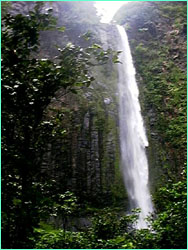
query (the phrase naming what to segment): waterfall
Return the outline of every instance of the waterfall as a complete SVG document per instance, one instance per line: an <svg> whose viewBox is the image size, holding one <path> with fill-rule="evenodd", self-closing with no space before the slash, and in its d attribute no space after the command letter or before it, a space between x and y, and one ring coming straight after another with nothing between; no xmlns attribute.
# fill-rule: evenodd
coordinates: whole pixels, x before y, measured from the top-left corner
<svg viewBox="0 0 188 250"><path fill-rule="evenodd" d="M141 212L139 215L138 222L136 226L138 229L143 228L147 228L147 224L144 219L151 213L154 211L148 186L148 163L145 149L148 145L148 142L141 113L141 110L138 97L139 97L139 92L135 77L135 69L133 63L130 49L126 32L122 26L117 25L120 38L119 39L119 48L122 52L120 56L121 64L118 65L119 81L119 109L120 131L121 158L121 162L123 171L123 176L130 203L130 208L140 208Z"/></svg>

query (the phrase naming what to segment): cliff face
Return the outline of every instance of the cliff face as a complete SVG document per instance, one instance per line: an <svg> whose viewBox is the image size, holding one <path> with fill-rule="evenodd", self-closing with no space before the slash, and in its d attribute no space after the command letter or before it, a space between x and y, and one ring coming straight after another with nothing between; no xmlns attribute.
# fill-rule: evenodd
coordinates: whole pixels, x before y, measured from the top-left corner
<svg viewBox="0 0 188 250"><path fill-rule="evenodd" d="M56 140L49 143L44 156L43 172L53 176L62 184L62 190L72 190L81 200L99 206L103 206L122 201L126 197L119 165L119 142L118 119L117 90L117 84L118 78L115 66L111 62L105 65L92 67L91 72L96 80L87 88L78 88L77 94L66 94L61 89L57 94L56 99L52 102L51 107L56 108L63 114L61 121L61 125L65 132L63 140ZM84 16L87 20L83 20L77 12L78 5L70 4L57 3L58 7L52 3L55 10L55 14L58 18L58 25L66 28L65 33L57 33L52 36L54 31L43 32L41 39L43 45L42 49L50 54L48 49L55 42L64 41L60 44L71 42L79 46L86 46L95 42L102 45L104 49L115 48L116 41L111 39L117 31L113 26L100 24L94 17L93 22ZM74 12L69 12L76 7L75 13L79 16L76 21L68 22L68 20L64 21L63 15L74 15ZM92 40L85 41L81 36L88 31L91 33Z"/></svg>
<svg viewBox="0 0 188 250"><path fill-rule="evenodd" d="M114 17L117 22L124 26L127 31L137 73L137 80L139 84L140 92L140 99L147 129L150 145L148 149L148 153L150 165L151 186L154 188L164 182L168 179L177 180L181 177L182 170L186 161L186 63L186 2L143 2L141 3L130 3L123 6Z"/></svg>
<svg viewBox="0 0 188 250"><path fill-rule="evenodd" d="M80 200L81 203L88 202L92 205L103 207L112 204L116 204L125 200L126 196L119 164L119 143L117 86L118 78L116 67L111 61L106 64L92 67L91 74L95 77L95 81L88 87L77 87L77 94L67 93L64 89L60 89L52 100L51 104L48 108L47 116L50 122L53 118L57 120L54 130L61 130L63 135L59 138L55 136L49 141L43 156L43 162L41 171L43 175L55 180L60 184L60 193L69 190L74 192ZM112 25L101 24L99 21L92 3L46 2L42 9L45 13L46 8L52 8L54 16L56 17L59 30L49 30L41 32L40 42L41 46L38 56L42 58L47 57L53 58L58 52L56 46L61 47L71 42L73 44L83 47L90 46L95 43L100 44L105 50L110 49L116 49L116 40L111 38L117 37L116 28ZM23 14L27 14L33 7L34 3L30 1L29 5L25 2L13 2L12 7L12 12L17 13L21 8ZM90 38L83 39L83 34L89 34Z"/></svg>
<svg viewBox="0 0 188 250"><path fill-rule="evenodd" d="M185 100L186 68L186 3L180 2L144 2L140 3L130 3L121 8L113 19L124 26L127 31L137 73L137 78L140 90L140 99L150 144L148 151L150 167L151 186L153 189L168 179L176 179L180 178L185 160L185 146L186 142L185 129L185 114L186 104ZM55 130L62 130L63 138L54 137L47 145L41 172L61 183L61 191L72 190L83 200L95 204L100 203L104 205L118 202L126 199L120 168L119 153L118 97L117 88L118 77L115 65L109 62L105 65L92 67L91 72L96 79L88 88L78 88L76 95L67 93L62 88L57 92L48 109L48 115L49 121L53 117L58 120ZM41 47L38 56L53 58L58 52L56 46L61 47L70 42L76 45L84 47L97 43L101 45L106 49L110 48L117 49L117 32L114 26L100 23L92 2L46 2L42 9L52 8L57 21L58 30L50 30L41 32ZM19 13L21 8L23 14L27 14L34 6L34 2L16 2L12 3L12 13ZM82 36L88 34L90 38Z"/></svg>
<svg viewBox="0 0 188 250"><path fill-rule="evenodd" d="M117 88L118 75L114 65L110 63L102 66L96 66L92 68L92 73L95 77L95 81L90 87L80 89L76 95L72 94L64 94L64 90L58 91L56 98L51 104L51 107L58 109L63 115L61 121L62 128L66 131L64 135L64 140L54 141L49 144L44 157L43 171L53 175L60 182L64 184L62 188L72 190L79 196L85 200L91 201L94 205L100 205L102 200L102 205L109 205L109 203L124 199L125 197L124 187L120 171L119 160L119 142L118 119ZM109 45L111 40L112 30L117 31L109 25L100 31L110 35L106 37Z"/></svg>

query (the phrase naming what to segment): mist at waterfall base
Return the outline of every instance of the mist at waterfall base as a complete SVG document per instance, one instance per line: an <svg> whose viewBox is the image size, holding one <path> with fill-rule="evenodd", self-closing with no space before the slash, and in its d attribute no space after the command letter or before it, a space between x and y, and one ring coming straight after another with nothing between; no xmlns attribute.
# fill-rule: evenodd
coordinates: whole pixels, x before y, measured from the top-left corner
<svg viewBox="0 0 188 250"><path fill-rule="evenodd" d="M116 25L120 36L119 43L119 50L122 51L120 58L121 64L118 65L119 83L119 109L120 131L121 160L124 181L128 196L130 205L130 209L139 208L141 209L136 227L137 229L147 228L148 224L144 219L154 211L148 186L148 163L145 149L148 145L148 142L141 113L141 110L138 97L139 97L139 93L135 75L135 69L133 63L130 49L126 32L122 26Z"/></svg>

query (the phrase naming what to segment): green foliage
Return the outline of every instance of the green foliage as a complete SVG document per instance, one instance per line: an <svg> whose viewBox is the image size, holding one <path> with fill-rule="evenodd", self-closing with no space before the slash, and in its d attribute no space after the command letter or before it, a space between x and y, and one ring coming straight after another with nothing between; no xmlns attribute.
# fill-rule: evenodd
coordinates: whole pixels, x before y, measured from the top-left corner
<svg viewBox="0 0 188 250"><path fill-rule="evenodd" d="M38 43L39 29L43 28L49 21L49 15L39 14L39 5L36 5L35 11L31 12L29 17L25 17L21 15L13 16L8 14L2 18L2 42L3 46L2 63L2 112L3 116L2 125L2 152L3 156L2 161L2 177L3 195L2 210L4 214L3 231L4 248L12 246L18 247L25 244L30 246L27 236L32 233L32 226L37 224L36 212L36 198L33 192L32 180L33 176L36 172L34 165L37 169L37 154L38 148L35 146L37 133L36 128L42 116L43 109L49 101L49 96L40 95L42 89L49 90L49 82L46 76L46 72L53 71L51 62L44 62L40 60L30 58L31 54L37 49ZM37 76L40 80L36 80ZM45 80L47 81L45 86Z"/></svg>
<svg viewBox="0 0 188 250"><path fill-rule="evenodd" d="M50 120L47 114L47 108L55 94L60 88L66 89L66 92L76 92L75 88L79 88L83 86L88 86L94 79L90 74L89 67L93 62L101 64L107 61L109 57L109 51L102 54L102 49L98 47L91 47L87 50L69 43L63 48L59 49L59 56L52 61L45 58L39 59L37 55L39 47L39 31L48 28L54 28L54 20L51 15L51 9L48 9L47 13L41 14L42 3L36 3L34 10L29 12L29 15L25 16L20 14L13 16L7 13L2 19L2 117L3 115L2 124L2 180L3 192L2 196L3 228L3 247L8 248L25 248L32 247L32 243L29 239L33 232L33 227L36 227L40 219L48 217L51 213L64 215L64 217L69 216L76 207L74 198L63 197L58 197L53 193L59 191L57 186L53 185L42 173L41 166L47 143L55 138L64 138L66 131L61 124L61 114L57 111ZM49 190L53 186L55 190ZM63 187L59 193L62 193Z"/></svg>
<svg viewBox="0 0 188 250"><path fill-rule="evenodd" d="M185 241L187 233L187 193L187 186L185 172L184 175L184 180L173 184L171 183L164 187L160 189L156 194L155 199L157 207L160 212L157 217L157 218L153 223L153 229L157 232L158 236L158 244L163 248L173 248L177 249L181 248L186 249L187 245L186 241Z"/></svg>
<svg viewBox="0 0 188 250"><path fill-rule="evenodd" d="M131 225L137 218L137 212L132 214L132 215L120 217L119 215L112 212L108 209L104 209L100 215L96 214L93 218L92 223L92 227L84 232L73 232L61 230L56 230L52 227L41 222L41 227L35 229L36 236L32 239L35 243L35 248L40 248L42 249L47 248L51 249L52 248L81 248L79 249L89 248L98 249L103 248L107 249L112 248L134 248L133 241L133 233L134 231Z"/></svg>
<svg viewBox="0 0 188 250"><path fill-rule="evenodd" d="M160 43L155 37L148 38L147 34L140 32L137 35L132 44L133 48L133 54L137 71L142 78L141 90L143 101L143 108L148 119L147 113L152 112L155 117L155 122L153 122L153 118L151 118L151 130L158 134L167 153L173 161L178 161L178 165L177 168L168 167L168 173L170 178L177 179L177 172L181 173L185 161L186 149L186 119L185 115L186 111L186 76L184 68L184 50L186 50L185 43L181 44L185 36L181 33L183 29L183 24L185 20L185 7L183 3L179 3L177 7L172 3L155 3L146 5L148 12L156 5L155 16L159 15L159 27L163 24L164 29L158 29L157 37L164 36ZM167 20L163 17L164 12L168 17L168 22L170 22L170 30L166 33L164 24ZM181 24L176 30L174 25L177 23ZM135 10L136 13L139 10ZM151 21L153 19L147 19Z"/></svg>
<svg viewBox="0 0 188 250"><path fill-rule="evenodd" d="M112 238L116 232L117 226L117 217L115 217L115 215L107 211L104 211L104 214L100 215L96 215L96 216L93 220L93 232L95 236L96 237L100 239L105 240Z"/></svg>
<svg viewBox="0 0 188 250"><path fill-rule="evenodd" d="M144 115L147 121L148 129L151 133L150 140L151 150L156 151L151 154L151 162L155 161L151 167L151 176L155 175L153 178L156 183L152 184L156 187L154 194L154 199L156 210L156 218L152 220L152 231L144 230L137 231L135 235L135 246L139 249L165 248L175 249L186 248L186 224L187 220L186 215L186 176L182 173L186 166L186 99L186 13L186 2L180 2L176 4L172 2L144 2L141 7L140 3L130 3L119 10L115 17L118 22L126 26L129 26L128 35L131 42L132 51L140 86L141 99ZM157 177L162 188L159 188L156 184ZM161 169L164 176L158 176ZM163 180L169 184L164 184Z"/></svg>
<svg viewBox="0 0 188 250"><path fill-rule="evenodd" d="M1 16L3 17L7 15L9 9L11 9L11 3L9 2L2 2L1 5Z"/></svg>
<svg viewBox="0 0 188 250"><path fill-rule="evenodd" d="M84 232L82 232L76 233L67 231L59 230L55 230L51 229L51 230L48 229L47 231L43 229L39 228L41 229L35 229L36 238L32 240L36 241L35 245L35 249L84 249L88 244L88 242ZM36 239L37 237L37 241Z"/></svg>
<svg viewBox="0 0 188 250"><path fill-rule="evenodd" d="M151 217L147 219L150 223L150 228L137 230L134 226L138 217L139 210L133 211L132 215L121 216L109 209L105 209L98 211L92 218L92 226L81 232L72 232L59 229L55 230L52 226L41 223L41 227L35 229L35 237L32 238L36 248L44 249L45 248L73 248L103 249L167 249L182 248L186 249L186 242L184 242L186 234L186 206L185 197L186 185L182 182L178 182L178 183L161 188L155 198L158 204L158 211L157 218Z"/></svg>
<svg viewBox="0 0 188 250"><path fill-rule="evenodd" d="M131 215L124 216L120 218L118 214L117 213L113 213L110 209L103 209L102 213L100 214L96 214L92 222L93 228L92 226L92 231L95 236L96 237L103 240L112 239L116 236L122 235L122 234L126 232L131 231L132 227L132 226L136 221L138 218L138 212L140 211L133 211L135 212Z"/></svg>

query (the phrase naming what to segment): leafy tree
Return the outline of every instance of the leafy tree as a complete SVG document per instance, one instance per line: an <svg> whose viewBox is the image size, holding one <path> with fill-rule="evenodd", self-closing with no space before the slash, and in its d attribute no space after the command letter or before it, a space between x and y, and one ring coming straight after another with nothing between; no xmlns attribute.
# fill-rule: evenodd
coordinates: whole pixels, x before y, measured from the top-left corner
<svg viewBox="0 0 188 250"><path fill-rule="evenodd" d="M161 248L180 249L186 249L187 247L186 237L187 235L187 195L187 185L185 176L185 172L183 180L173 184L170 183L164 187L160 188L156 195L155 200L156 198L156 204L159 212L156 219L153 223L153 229L158 235L158 244Z"/></svg>
<svg viewBox="0 0 188 250"><path fill-rule="evenodd" d="M36 203L36 198L33 192L33 187L32 183L33 177L38 169L37 161L36 157L37 129L41 119L44 107L48 104L50 97L44 94L40 95L43 91L50 90L50 81L45 82L46 72L53 72L53 63L31 58L31 53L37 50L38 44L39 31L49 20L49 16L45 15L39 14L39 5L37 5L34 11L30 13L30 17L25 17L21 15L13 16L7 14L2 20L2 48L3 52L2 57L2 152L2 183L3 191L2 196L3 200L2 204L3 218L3 243L4 247L20 247L25 246L27 237L32 231L32 226L37 223L36 213L35 209Z"/></svg>
<svg viewBox="0 0 188 250"><path fill-rule="evenodd" d="M133 228L133 224L135 223L138 218L138 216L139 210L135 209L136 210L133 210L131 215L121 216L121 217L116 213L111 211L111 209L103 209L101 213L99 214L95 214L95 215L92 221L92 229L95 236L100 239L104 240L111 239L117 236L122 235L127 232L129 231L130 232L134 230Z"/></svg>
<svg viewBox="0 0 188 250"><path fill-rule="evenodd" d="M174 190L175 191L170 191L171 195L174 192L176 193L175 198L179 200L180 206L178 204L175 209L172 203L166 200L165 203L163 198L161 200L164 206L161 211L157 216L157 218L148 218L151 224L150 228L137 230L133 226L138 217L138 211L133 212L131 215L121 216L113 212L109 209L104 209L93 217L91 226L86 230L79 232L72 232L59 229L55 229L51 226L43 224L38 228L34 229L36 234L33 240L36 248L77 248L84 249L82 248L97 249L176 249L186 249L185 235L186 231L186 220L185 216L181 218L182 213L180 210L181 205L185 213L185 202L182 203L182 195L185 196L183 184L178 183L174 186ZM158 192L166 196L169 192L167 189L163 188ZM174 199L170 196L169 200Z"/></svg>
<svg viewBox="0 0 188 250"><path fill-rule="evenodd" d="M60 248L62 249L67 248L72 249L78 248L82 249L86 248L93 249L126 248L132 249L135 246L134 241L134 232L136 231L131 228L131 224L135 222L138 217L136 210L132 215L123 216L121 217L113 212L109 209L105 209L99 214L94 215L92 222L92 226L87 229L87 230L79 232L72 232L59 229L58 230L49 225L41 224L40 227L35 229L36 236L32 239L35 245L35 248Z"/></svg>
<svg viewBox="0 0 188 250"><path fill-rule="evenodd" d="M102 48L95 46L85 49L69 44L66 47L59 49L59 55L53 61L46 59L38 59L37 55L39 48L39 32L47 27L55 27L50 8L46 13L41 13L41 3L37 3L34 9L26 17L20 14L13 16L7 13L2 19L2 118L2 182L3 194L2 192L3 244L3 248L27 248L32 247L32 243L29 239L33 232L33 227L37 226L40 219L41 210L54 205L54 201L49 198L45 199L42 189L46 188L45 183L49 182L41 175L41 165L43 158L44 146L53 134L54 123L48 119L46 121L46 110L57 90L63 88L76 94L75 86L88 86L94 79L90 74L89 67L98 61L99 64L107 61L107 57L103 57ZM63 136L62 130L57 132ZM49 197L52 190L48 194Z"/></svg>

